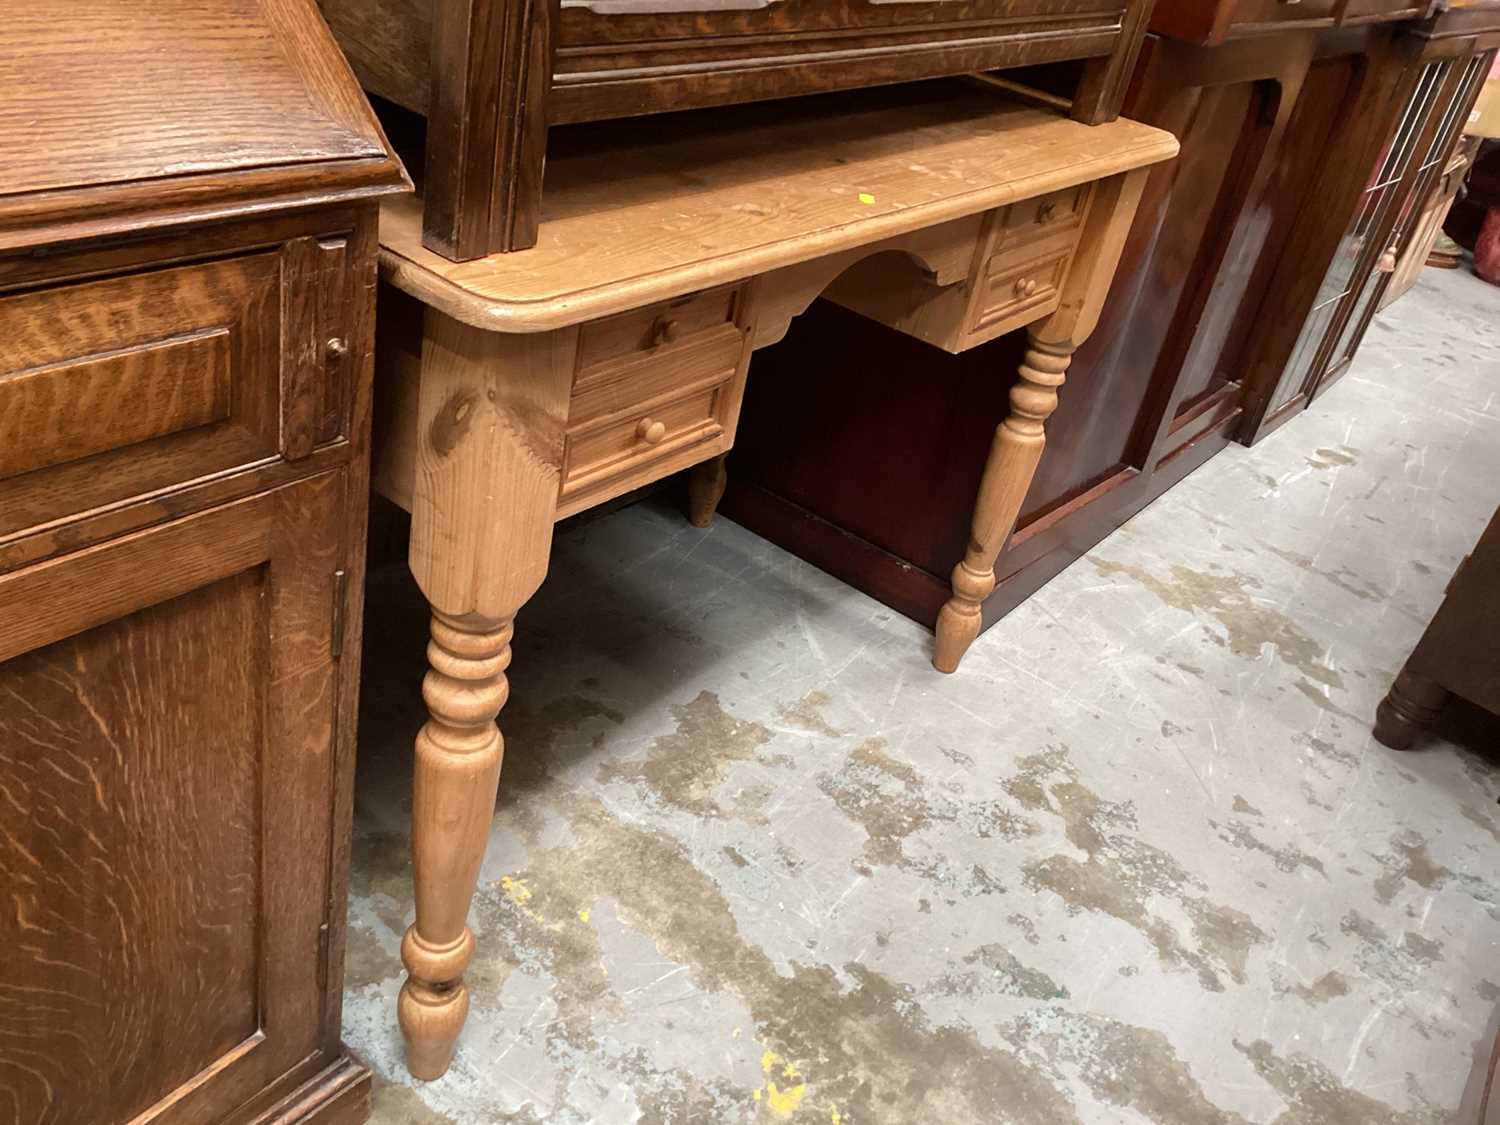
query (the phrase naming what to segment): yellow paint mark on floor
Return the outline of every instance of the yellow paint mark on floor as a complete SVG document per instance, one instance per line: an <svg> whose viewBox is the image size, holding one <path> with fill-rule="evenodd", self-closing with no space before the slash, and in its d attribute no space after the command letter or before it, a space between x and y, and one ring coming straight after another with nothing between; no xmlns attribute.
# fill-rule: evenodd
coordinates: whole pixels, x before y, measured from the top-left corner
<svg viewBox="0 0 1500 1125"><path fill-rule="evenodd" d="M533 893L524 880L509 875L501 876L500 884L502 891L509 900L517 905L523 906L531 900Z"/></svg>
<svg viewBox="0 0 1500 1125"><path fill-rule="evenodd" d="M836 1107L830 1108L830 1121L831 1125L842 1125L843 1121L842 1115Z"/></svg>
<svg viewBox="0 0 1500 1125"><path fill-rule="evenodd" d="M783 1058L774 1051L767 1049L763 1054L761 1062L763 1072L768 1079L764 1087L755 1091L754 1096L757 1101L764 1099L769 1108L778 1116L789 1117L798 1109L806 1093L806 1083L801 1080L802 1076L795 1064ZM783 1087L771 1076L777 1073L790 1084Z"/></svg>
<svg viewBox="0 0 1500 1125"><path fill-rule="evenodd" d="M580 910L578 915L580 922L587 924L590 919L590 911L587 909Z"/></svg>
<svg viewBox="0 0 1500 1125"><path fill-rule="evenodd" d="M800 1083L782 1091L773 1080L767 1083L767 1102L772 1111L779 1116L788 1117L797 1110L806 1092L806 1083Z"/></svg>

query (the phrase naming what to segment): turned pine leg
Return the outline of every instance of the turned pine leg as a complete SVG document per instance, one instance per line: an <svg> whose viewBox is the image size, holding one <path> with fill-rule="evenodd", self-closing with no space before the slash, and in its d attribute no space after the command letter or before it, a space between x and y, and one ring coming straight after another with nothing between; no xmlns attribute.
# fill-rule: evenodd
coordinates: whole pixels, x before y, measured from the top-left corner
<svg viewBox="0 0 1500 1125"><path fill-rule="evenodd" d="M1435 721L1451 694L1440 684L1404 668L1378 707L1373 733L1377 740L1391 749L1408 750L1420 734Z"/></svg>
<svg viewBox="0 0 1500 1125"><path fill-rule="evenodd" d="M982 603L996 586L994 567L998 553L1011 532L1045 445L1044 423L1058 405L1057 389L1063 384L1072 353L1072 344L1045 343L1032 336L1020 369L1020 378L1010 393L1011 413L997 429L983 474L967 550L952 574L953 595L940 611L936 626L936 646L933 664L941 672L952 673L980 631Z"/></svg>
<svg viewBox="0 0 1500 1125"><path fill-rule="evenodd" d="M1057 395L1073 354L1095 329L1142 195L1148 170L1141 169L1095 183L1077 250L1065 280L1057 310L1028 328L1028 347L1010 396L1011 412L997 430L982 477L968 547L952 576L953 595L938 614L933 664L940 672L953 673L980 630L982 604L995 587L994 562L1013 528L1041 456L1045 441L1044 424L1057 405Z"/></svg>
<svg viewBox="0 0 1500 1125"><path fill-rule="evenodd" d="M707 528L712 524L717 507L723 496L727 483L727 453L701 463L690 470L688 520L694 527Z"/></svg>
<svg viewBox="0 0 1500 1125"><path fill-rule="evenodd" d="M503 740L495 720L507 697L512 625L508 622L456 619L434 612L428 653L430 668L422 687L430 717L417 736L412 819L416 919L403 938L401 953L408 975L398 1001L399 1022L408 1046L408 1067L415 1077L434 1080L447 1070L470 1003L462 977L476 945L465 921L489 834L503 756Z"/></svg>
<svg viewBox="0 0 1500 1125"><path fill-rule="evenodd" d="M401 944L408 976L398 1000L398 1016L408 1049L408 1068L418 1079L436 1079L449 1067L470 1003L462 978L476 947L465 921L487 844L500 775L503 741L495 719L508 698L507 670L515 615L543 581L548 564L577 335L575 330L512 337L461 324L429 308L425 320L412 503L411 568L433 611L424 694L430 717L417 737L412 820L416 920Z"/></svg>

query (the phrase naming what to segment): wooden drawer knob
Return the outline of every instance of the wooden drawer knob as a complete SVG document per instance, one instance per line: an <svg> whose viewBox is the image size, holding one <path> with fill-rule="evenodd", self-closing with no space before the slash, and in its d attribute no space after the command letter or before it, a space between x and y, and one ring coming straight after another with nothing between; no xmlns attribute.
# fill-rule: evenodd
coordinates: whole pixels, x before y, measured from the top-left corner
<svg viewBox="0 0 1500 1125"><path fill-rule="evenodd" d="M662 441L666 433L665 423L647 417L640 420L637 429L637 435L641 440L650 445L656 445Z"/></svg>
<svg viewBox="0 0 1500 1125"><path fill-rule="evenodd" d="M340 362L347 353L348 349L346 341L339 337L330 337L325 344L325 358L330 364Z"/></svg>
<svg viewBox="0 0 1500 1125"><path fill-rule="evenodd" d="M1039 286L1036 279L1022 278L1018 278L1015 284L1015 290L1017 295L1023 297L1028 297L1034 294Z"/></svg>
<svg viewBox="0 0 1500 1125"><path fill-rule="evenodd" d="M653 348L673 342L679 337L679 324L675 319L659 317L653 322L651 339Z"/></svg>
<svg viewBox="0 0 1500 1125"><path fill-rule="evenodd" d="M1037 213L1037 221L1040 223L1045 223L1051 220L1055 213L1056 209L1055 201L1044 201L1038 208Z"/></svg>

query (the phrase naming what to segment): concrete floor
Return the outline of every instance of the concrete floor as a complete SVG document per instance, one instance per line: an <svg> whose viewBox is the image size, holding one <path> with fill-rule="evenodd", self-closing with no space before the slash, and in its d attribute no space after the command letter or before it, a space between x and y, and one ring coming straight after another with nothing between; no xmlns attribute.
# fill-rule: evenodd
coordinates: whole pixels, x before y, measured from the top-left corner
<svg viewBox="0 0 1500 1125"><path fill-rule="evenodd" d="M1500 293L1462 272L1431 272L1374 327L1354 370L1312 410L1251 451L1234 446L1112 536L976 643L956 677L932 672L926 631L729 522L695 531L664 503L639 504L561 535L548 584L519 618L500 805L472 917L480 949L469 978L474 1004L453 1071L432 1085L408 1082L394 1016L400 935L412 916L407 846L410 739L419 723L425 613L401 567L373 576L346 988L346 1040L378 1073L375 1122L1025 1123L1120 1122L1424 1125L1449 1120L1471 1065L1471 1049L1500 997L1500 772L1480 756L1440 743L1400 757L1369 737L1374 708L1500 496Z"/></svg>

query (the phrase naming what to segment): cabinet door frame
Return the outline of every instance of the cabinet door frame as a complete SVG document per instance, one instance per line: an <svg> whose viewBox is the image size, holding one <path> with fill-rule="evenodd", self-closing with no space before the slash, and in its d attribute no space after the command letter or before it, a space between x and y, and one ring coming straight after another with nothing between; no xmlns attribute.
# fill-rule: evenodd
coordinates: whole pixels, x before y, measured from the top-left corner
<svg viewBox="0 0 1500 1125"><path fill-rule="evenodd" d="M1379 259L1389 248L1398 260L1409 249L1424 208L1437 187L1445 167L1462 137L1462 127L1479 95L1491 56L1485 51L1448 58L1449 67L1433 111L1424 122L1418 138L1419 150L1431 151L1433 145L1442 142L1431 166L1423 158L1414 159L1403 177L1378 238L1373 240L1355 274L1360 279L1324 337L1307 376L1305 391L1310 405L1346 372L1374 318L1384 303L1384 296L1393 278L1391 273L1377 273ZM1452 125L1451 135L1443 138L1442 130ZM1357 316L1352 333L1347 335L1352 319Z"/></svg>
<svg viewBox="0 0 1500 1125"><path fill-rule="evenodd" d="M350 595L345 569L348 472L326 473L0 576L0 677L8 661L256 568L264 568L266 680L260 770L259 889L256 948L256 1031L135 1117L131 1125L183 1125L246 1119L338 1057L344 846L335 830L346 811L350 757L340 749L347 738L340 632Z"/></svg>
<svg viewBox="0 0 1500 1125"><path fill-rule="evenodd" d="M1338 246L1354 220L1370 174L1388 140L1393 136L1428 64L1467 55L1486 46L1483 37L1424 39L1416 35L1386 33L1373 38L1361 87L1346 118L1353 123L1325 162L1325 170L1313 194L1321 206L1307 208L1291 240L1296 249L1280 264L1270 292L1258 315L1266 330L1253 347L1246 366L1247 397L1244 423L1235 437L1244 444L1254 444L1309 406L1330 356L1347 324L1349 308L1340 308L1320 339L1311 363L1300 373L1289 369L1307 321L1317 305L1318 294L1336 258ZM1364 279L1385 248L1400 208L1393 206L1380 215L1380 224L1354 268L1354 278ZM1430 141L1432 133L1424 129L1417 145ZM1404 179L1394 189L1398 194L1412 186ZM1297 390L1287 398L1280 397L1294 382ZM1329 215L1341 217L1341 222L1330 223Z"/></svg>
<svg viewBox="0 0 1500 1125"><path fill-rule="evenodd" d="M1235 245L1246 203L1264 192L1313 58L1316 38L1307 32L1291 32L1207 47L1151 34L1143 49L1125 114L1185 137L1204 91L1245 84L1266 84L1276 91L1263 99L1264 117L1246 123L1212 211L1234 219L1225 229L1207 229L1192 254L1198 267L1183 287L1167 327L1148 361L1153 372L1130 422L1131 433L1121 460L1090 485L1063 496L1038 511L1028 510L998 559L1001 587L986 606L986 621L1007 612L1080 553L1077 543L1097 541L1091 526L1117 525L1161 491L1163 479L1181 477L1226 444L1237 418L1240 388L1232 384L1207 396L1204 404L1178 420L1184 368L1198 339L1199 316L1211 296L1219 265ZM1104 372L1136 359L1130 354L1147 330L1141 306L1152 299L1164 265L1160 241L1183 164L1173 160L1153 169L1092 345L1095 367Z"/></svg>

